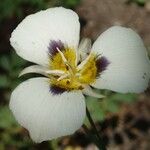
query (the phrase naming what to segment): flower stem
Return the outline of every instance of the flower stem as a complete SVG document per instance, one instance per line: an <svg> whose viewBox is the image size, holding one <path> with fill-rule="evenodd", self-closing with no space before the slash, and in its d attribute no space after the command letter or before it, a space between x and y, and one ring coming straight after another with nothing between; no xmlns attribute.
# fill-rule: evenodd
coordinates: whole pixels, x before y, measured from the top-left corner
<svg viewBox="0 0 150 150"><path fill-rule="evenodd" d="M86 106L86 111L87 117L90 123L94 130L96 137L97 135L98 144L97 145L100 150L106 150L106 147L105 146L102 138L98 132L98 131L91 116L89 111L87 107Z"/></svg>

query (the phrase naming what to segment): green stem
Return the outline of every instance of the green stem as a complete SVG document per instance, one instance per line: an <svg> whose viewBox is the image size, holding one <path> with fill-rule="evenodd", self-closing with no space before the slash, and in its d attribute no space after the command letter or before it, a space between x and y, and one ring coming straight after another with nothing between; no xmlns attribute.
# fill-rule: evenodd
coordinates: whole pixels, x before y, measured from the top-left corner
<svg viewBox="0 0 150 150"><path fill-rule="evenodd" d="M94 130L96 137L97 135L98 144L97 145L100 150L106 150L106 147L105 146L102 138L98 132L98 131L91 116L89 111L87 107L86 106L86 111L87 117L90 123Z"/></svg>

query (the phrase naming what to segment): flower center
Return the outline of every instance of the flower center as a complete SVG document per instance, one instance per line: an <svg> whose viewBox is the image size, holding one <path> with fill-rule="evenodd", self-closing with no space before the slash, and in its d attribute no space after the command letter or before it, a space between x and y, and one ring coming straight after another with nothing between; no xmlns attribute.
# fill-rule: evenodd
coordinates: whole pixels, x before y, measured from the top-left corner
<svg viewBox="0 0 150 150"><path fill-rule="evenodd" d="M50 75L50 83L53 87L54 86L68 90L80 90L84 88L85 86L94 82L96 78L97 73L96 60L96 55L94 54L90 54L85 62L81 62L81 63L77 65L76 60L77 59L75 50L71 48L66 48L63 50L59 51L59 48L57 53L51 57L49 65L52 70L59 70L63 72L61 76L57 75Z"/></svg>
<svg viewBox="0 0 150 150"><path fill-rule="evenodd" d="M91 53L81 62L80 63L81 60L77 57L77 53L75 50L75 49L65 46L64 45L61 41L55 42L57 41L52 41L50 46L49 48L50 52L50 56L49 67L51 71L55 70L55 74L49 74L50 84L52 88L53 86L53 91L55 88L55 92L58 89L62 91L82 90L83 89L88 85L89 85L95 82L97 76L99 76L101 71L103 71L104 68L107 62L105 63L106 58L102 57L99 58L95 53Z"/></svg>

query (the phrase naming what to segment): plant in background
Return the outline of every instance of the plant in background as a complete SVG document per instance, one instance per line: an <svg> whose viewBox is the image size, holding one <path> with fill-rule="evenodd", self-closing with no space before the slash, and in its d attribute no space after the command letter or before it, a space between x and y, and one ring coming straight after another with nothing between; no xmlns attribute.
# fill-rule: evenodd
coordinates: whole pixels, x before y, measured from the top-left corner
<svg viewBox="0 0 150 150"><path fill-rule="evenodd" d="M128 3L132 2L136 3L141 6L144 6L146 2L150 1L148 0L129 0L127 1Z"/></svg>
<svg viewBox="0 0 150 150"><path fill-rule="evenodd" d="M27 11L29 14L30 10L31 12L35 12L39 10L49 8L47 7L57 6L61 5L68 8L69 7L73 8L74 7L81 2L79 1L81 0L13 0L15 1L9 0L3 0L0 4L0 21L6 18L10 18L14 16L17 16L17 18L21 18L24 17L25 12Z"/></svg>
<svg viewBox="0 0 150 150"><path fill-rule="evenodd" d="M10 107L16 119L21 125L29 130L31 138L36 142L40 142L53 139L62 136L73 134L76 130L80 128L83 123L86 114L94 128L94 124L89 112L85 104L84 95L88 95L99 98L105 97L94 91L92 87L102 89L106 89L122 93L126 93L130 92L137 93L143 92L147 88L150 77L150 62L148 58L146 50L141 39L133 30L118 26L111 27L99 36L92 46L89 39L82 39L79 45L79 38L80 26L77 14L71 10L60 7L56 7L41 11L25 18L12 33L10 41L15 50L18 55L27 60L37 64L25 68L20 74L20 76L29 73L37 73L46 77L32 78L20 84L12 93L10 101ZM101 149L105 149L101 136L97 135L100 141L99 146Z"/></svg>

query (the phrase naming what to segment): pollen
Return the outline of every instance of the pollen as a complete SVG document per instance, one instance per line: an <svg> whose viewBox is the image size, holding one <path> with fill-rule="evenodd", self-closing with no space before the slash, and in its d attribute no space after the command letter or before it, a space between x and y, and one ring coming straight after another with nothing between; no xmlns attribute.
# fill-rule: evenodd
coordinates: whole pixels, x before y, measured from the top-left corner
<svg viewBox="0 0 150 150"><path fill-rule="evenodd" d="M68 71L68 67L63 60L60 54L60 53L57 52L53 57L52 55L52 57L49 64L50 64L50 69L55 70L55 69L57 70ZM76 53L75 53L74 49L68 48L67 48L62 51L64 56L66 59L68 63L71 67L75 68Z"/></svg>
<svg viewBox="0 0 150 150"><path fill-rule="evenodd" d="M58 52L51 56L50 59L49 64L49 68L52 70L59 70L64 72L65 73L60 76L61 75L49 75L50 83L52 86L64 89L67 91L76 90L80 90L84 89L85 86L93 83L96 79L98 68L97 70L96 62L96 58L97 58L95 54L91 54L84 60L79 65L77 62L77 58L76 51L72 48L68 48L68 47L60 51L58 48Z"/></svg>
<svg viewBox="0 0 150 150"><path fill-rule="evenodd" d="M92 54L87 61L83 67L79 72L81 75L80 77L79 75L79 79L82 84L90 84L94 82L96 78L97 71L96 64L96 55Z"/></svg>

